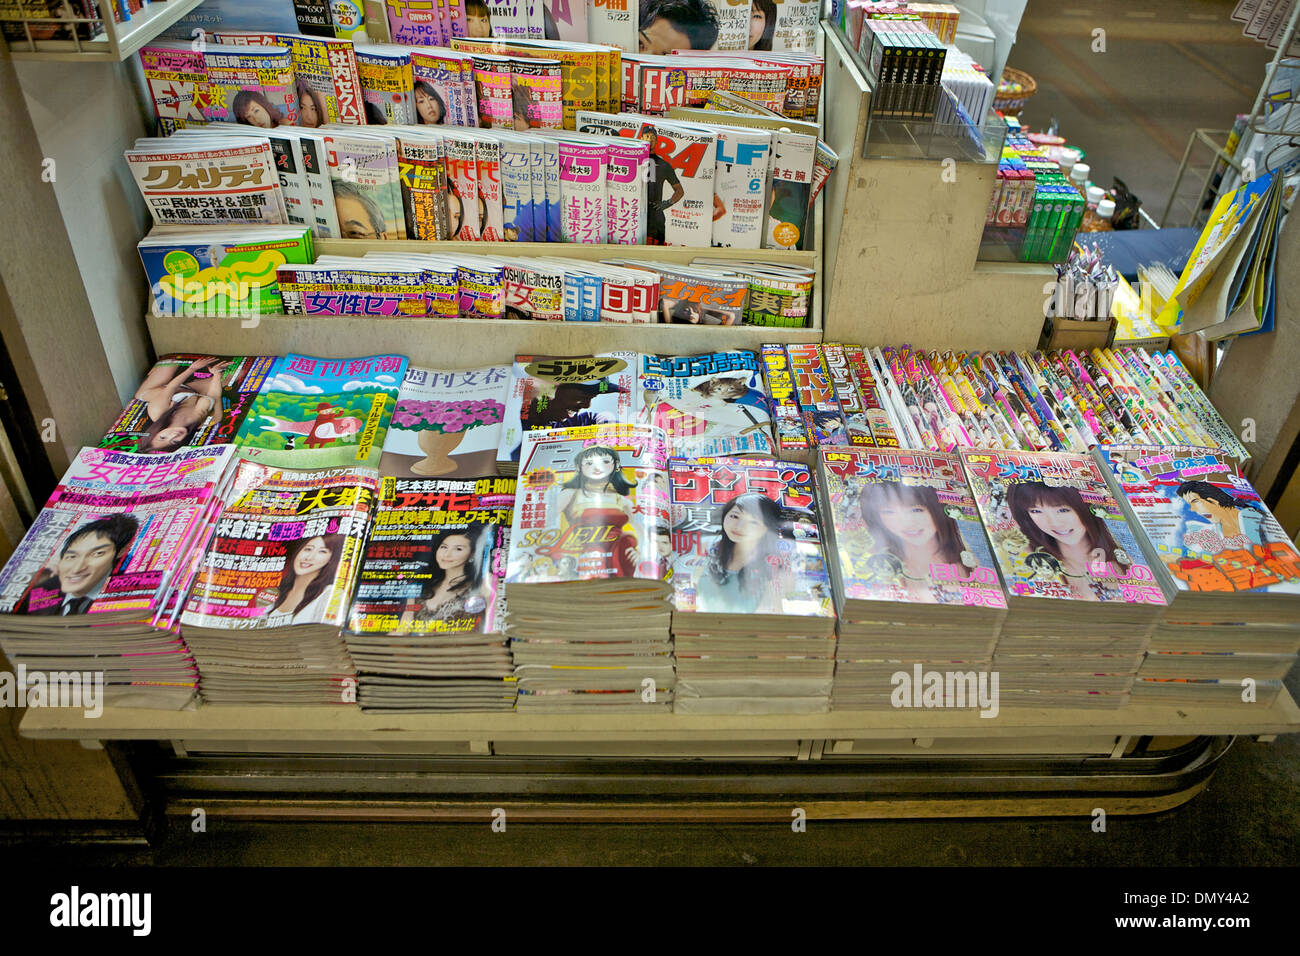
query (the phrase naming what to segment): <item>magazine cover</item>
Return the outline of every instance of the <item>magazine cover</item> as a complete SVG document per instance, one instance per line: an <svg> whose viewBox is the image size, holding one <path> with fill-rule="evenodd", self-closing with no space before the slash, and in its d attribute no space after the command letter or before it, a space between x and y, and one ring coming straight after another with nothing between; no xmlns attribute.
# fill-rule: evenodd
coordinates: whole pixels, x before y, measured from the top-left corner
<svg viewBox="0 0 1300 956"><path fill-rule="evenodd" d="M511 61L509 57L475 53L472 60L474 81L476 90L479 125L484 128L503 129L516 129L513 120L513 95L511 81Z"/></svg>
<svg viewBox="0 0 1300 956"><path fill-rule="evenodd" d="M447 204L447 175L443 143L434 136L419 138L404 135L397 142L400 182L408 239L443 240L448 239Z"/></svg>
<svg viewBox="0 0 1300 956"><path fill-rule="evenodd" d="M502 237L504 241L535 242L532 172L530 166L533 158L527 138L514 136L503 136L500 145L500 164L502 219Z"/></svg>
<svg viewBox="0 0 1300 956"><path fill-rule="evenodd" d="M1131 509L1179 591L1278 593L1300 593L1300 554L1253 487L1235 469L1220 450L1175 446L1101 446L1096 451L1116 479Z"/></svg>
<svg viewBox="0 0 1300 956"><path fill-rule="evenodd" d="M590 0L587 11L588 21L588 42L616 48L625 53L636 53L639 48L639 0Z"/></svg>
<svg viewBox="0 0 1300 956"><path fill-rule="evenodd" d="M405 237L405 218L401 200L399 161L395 145L372 134L362 135L335 129L325 134L331 183L342 237L357 239L395 239Z"/></svg>
<svg viewBox="0 0 1300 956"><path fill-rule="evenodd" d="M828 497L822 501L823 511L833 525L840 577L846 599L1005 608L1006 604L993 555L958 457L924 451L824 448L819 450L823 478Z"/></svg>
<svg viewBox="0 0 1300 956"><path fill-rule="evenodd" d="M783 615L834 618L831 588L820 539L811 473L807 465L782 461L760 462L736 458L708 458L692 461L674 458L668 467L671 510L673 602L678 612Z"/></svg>
<svg viewBox="0 0 1300 956"><path fill-rule="evenodd" d="M309 230L215 230L210 228L205 233L189 232L182 235L152 234L139 242L138 250L152 294L154 311L157 315L213 314L270 314L282 311L275 271L284 264L309 264L315 256Z"/></svg>
<svg viewBox="0 0 1300 956"><path fill-rule="evenodd" d="M366 121L360 78L353 44L349 40L293 33L281 34L262 32L217 32L214 37L220 44L241 45L288 46L291 55L299 106L299 124L308 127L317 127L329 121L353 125L365 125Z"/></svg>
<svg viewBox="0 0 1300 956"><path fill-rule="evenodd" d="M157 117L175 128L203 125L207 121L203 111L206 102L207 72L203 53L192 49L188 44L159 42L143 46L139 52L140 62Z"/></svg>
<svg viewBox="0 0 1300 956"><path fill-rule="evenodd" d="M775 25L769 49L776 51L788 50L795 51L815 51L819 6L818 0L771 0L771 9L774 9ZM753 4L757 10L765 5L758 0Z"/></svg>
<svg viewBox="0 0 1300 956"><path fill-rule="evenodd" d="M184 447L232 443L249 408L276 361L276 356L249 356L219 357L179 353L162 356L154 365L117 421L110 428L98 446L147 455L163 455Z"/></svg>
<svg viewBox="0 0 1300 956"><path fill-rule="evenodd" d="M450 40L450 34L444 32L436 0L427 0L412 2L405 0L385 0L391 43L409 46L441 46Z"/></svg>
<svg viewBox="0 0 1300 956"><path fill-rule="evenodd" d="M161 225L288 224L283 197L269 143L240 143L230 140L221 145L178 147L172 150L132 149L124 151L128 165L155 222Z"/></svg>
<svg viewBox="0 0 1300 956"><path fill-rule="evenodd" d="M712 246L757 249L761 247L764 234L766 186L772 135L764 130L719 129L717 133L714 218L712 228Z"/></svg>
<svg viewBox="0 0 1300 956"><path fill-rule="evenodd" d="M771 155L770 190L763 248L806 249L806 228L809 211L809 199L817 138L796 133L778 131L773 134L773 146Z"/></svg>
<svg viewBox="0 0 1300 956"><path fill-rule="evenodd" d="M479 196L477 154L474 140L466 136L447 136L445 144L445 160L448 182L447 200L448 218L448 234L453 239L463 241L478 241L481 237L481 230L486 217L486 205Z"/></svg>
<svg viewBox="0 0 1300 956"><path fill-rule="evenodd" d="M602 144L579 142L560 141L558 145L560 170L561 198L561 234L563 242L603 244L607 242L607 188L608 148Z"/></svg>
<svg viewBox="0 0 1300 956"><path fill-rule="evenodd" d="M690 356L643 355L638 379L643 419L665 430L673 457L774 456L772 428L758 355L752 351L738 350Z"/></svg>
<svg viewBox="0 0 1300 956"><path fill-rule="evenodd" d="M510 365L468 370L448 371L408 368L400 388L380 461L380 472L385 476L463 479L494 473L510 379Z"/></svg>
<svg viewBox="0 0 1300 956"><path fill-rule="evenodd" d="M297 125L297 98L293 90L294 76L288 47L270 45L233 47L213 45L206 48L203 55L207 77L203 113L208 121L228 121L269 129L285 124Z"/></svg>
<svg viewBox="0 0 1300 956"><path fill-rule="evenodd" d="M824 361L818 345L793 343L785 346L796 396L808 431L815 445L850 445L842 409L835 395L834 383Z"/></svg>
<svg viewBox="0 0 1300 956"><path fill-rule="evenodd" d="M512 128L516 131L525 131L530 128L563 129L562 64L557 60L533 59L515 57L510 59L512 111Z"/></svg>
<svg viewBox="0 0 1300 956"><path fill-rule="evenodd" d="M291 354L280 359L254 401L236 437L237 446L262 450L258 460L265 464L299 468L365 466L373 468L378 464L391 414L408 363L404 356L387 355L335 360Z"/></svg>
<svg viewBox="0 0 1300 956"><path fill-rule="evenodd" d="M182 618L182 626L222 629L248 629L310 624L342 627L357 567L370 524L377 484L376 472L367 468L342 468L313 471L279 469L256 461L240 461L211 545L205 556Z"/></svg>
<svg viewBox="0 0 1300 956"><path fill-rule="evenodd" d="M578 115L578 130L599 135L624 136L643 140L651 145L647 209L647 239L650 244L705 246L710 245L714 207L713 184L715 169L716 136L701 129L690 129L634 114L609 115L582 111Z"/></svg>
<svg viewBox="0 0 1300 956"><path fill-rule="evenodd" d="M417 122L413 99L413 78L409 51L389 45L366 45L356 47L355 53L368 125L411 124Z"/></svg>
<svg viewBox="0 0 1300 956"><path fill-rule="evenodd" d="M770 31L768 37L769 45L765 47L756 47L751 37L751 29L761 21L766 26L763 10L772 8L770 3L760 1L753 4L754 10L751 14L751 0L705 0L712 9L717 22L717 39L711 48L718 50L770 49ZM760 42L764 39L761 31L759 37Z"/></svg>
<svg viewBox="0 0 1300 956"><path fill-rule="evenodd" d="M565 273L562 266L551 267L534 259L527 264L506 264L504 271L505 283L505 317L518 320L563 321L565 317Z"/></svg>
<svg viewBox="0 0 1300 956"><path fill-rule="evenodd" d="M163 612L171 580L182 572L214 496L235 453L231 446L187 449L145 458L125 451L88 448L82 449L0 573L0 613L51 616L95 614L147 621Z"/></svg>
<svg viewBox="0 0 1300 956"><path fill-rule="evenodd" d="M663 579L665 550L658 539L666 533L667 501L663 483L668 451L663 433L649 425L627 423L532 431L524 436L506 583L559 582L612 578Z"/></svg>
<svg viewBox="0 0 1300 956"><path fill-rule="evenodd" d="M607 199L607 216L608 242L612 244L646 244L647 180L649 164L649 143L622 137L610 141L608 148L609 161L606 179L608 192Z"/></svg>
<svg viewBox="0 0 1300 956"><path fill-rule="evenodd" d="M427 635L501 632L503 624L499 614L505 543L512 517L515 479L495 477L475 480L413 480L388 477L381 479L375 521L361 561L356 592L348 616L348 631L360 634Z"/></svg>
<svg viewBox="0 0 1300 956"><path fill-rule="evenodd" d="M637 352L621 351L588 356L561 357L518 355L514 363L497 463L518 462L524 434L537 429L568 428L600 424L637 421L635 378L640 356Z"/></svg>
<svg viewBox="0 0 1300 956"><path fill-rule="evenodd" d="M474 86L472 56L441 50L417 50L410 52L413 78L413 99L419 124L463 127L478 126L477 94Z"/></svg>
<svg viewBox="0 0 1300 956"><path fill-rule="evenodd" d="M538 5L543 9L544 23L544 39L580 42L585 43L589 41L588 22L588 3L583 0L538 0ZM593 42L604 42L591 38Z"/></svg>
<svg viewBox="0 0 1300 956"><path fill-rule="evenodd" d="M1014 597L1037 597L1096 602L1165 605L1163 595L1097 463L1086 455L963 449L960 454L1008 592Z"/></svg>

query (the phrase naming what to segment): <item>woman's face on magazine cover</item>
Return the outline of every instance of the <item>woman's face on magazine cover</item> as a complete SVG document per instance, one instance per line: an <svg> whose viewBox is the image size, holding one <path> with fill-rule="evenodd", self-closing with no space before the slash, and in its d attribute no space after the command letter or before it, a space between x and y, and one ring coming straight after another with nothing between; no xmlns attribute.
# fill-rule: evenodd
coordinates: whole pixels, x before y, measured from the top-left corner
<svg viewBox="0 0 1300 956"><path fill-rule="evenodd" d="M299 125L306 127L318 127L322 121L313 95L300 93L299 100Z"/></svg>
<svg viewBox="0 0 1300 956"><path fill-rule="evenodd" d="M757 4L753 4L751 12L751 19L749 35L749 48L754 50L762 38L767 24L766 15Z"/></svg>
<svg viewBox="0 0 1300 956"><path fill-rule="evenodd" d="M447 196L449 235L454 238L461 229L462 221L462 207L460 199L455 193L449 192Z"/></svg>
<svg viewBox="0 0 1300 956"><path fill-rule="evenodd" d="M485 8L466 8L466 36L473 38L487 38L491 36L490 19Z"/></svg>
<svg viewBox="0 0 1300 956"><path fill-rule="evenodd" d="M763 538L767 532L767 528L760 514L750 511L743 505L737 505L730 510L723 521L722 529L729 539L737 544L757 542Z"/></svg>
<svg viewBox="0 0 1300 956"><path fill-rule="evenodd" d="M1200 496L1192 491L1182 496L1189 509L1200 516L1216 520L1220 520L1223 513L1226 509L1221 505L1209 499Z"/></svg>
<svg viewBox="0 0 1300 956"><path fill-rule="evenodd" d="M246 124L262 128L272 128L276 125L267 111L260 103L252 102L245 108L242 119Z"/></svg>
<svg viewBox="0 0 1300 956"><path fill-rule="evenodd" d="M435 558L439 568L445 571L463 567L469 559L471 548L470 540L462 535L449 535L438 547Z"/></svg>
<svg viewBox="0 0 1300 956"><path fill-rule="evenodd" d="M935 538L937 531L933 517L927 508L919 504L895 500L881 507L878 514L881 525L906 544L915 547L929 543Z"/></svg>
<svg viewBox="0 0 1300 956"><path fill-rule="evenodd" d="M1087 531L1075 510L1067 505L1039 503L1029 508L1028 513L1039 529L1064 544L1078 544L1084 540Z"/></svg>
<svg viewBox="0 0 1300 956"><path fill-rule="evenodd" d="M603 453L589 455L584 458L581 465L581 471L584 479L591 481L603 481L608 479L614 471L615 463L611 457Z"/></svg>
<svg viewBox="0 0 1300 956"><path fill-rule="evenodd" d="M422 122L429 125L443 124L445 118L441 105L438 99L430 95L421 88L417 88L415 92L415 102L418 114Z"/></svg>
<svg viewBox="0 0 1300 956"><path fill-rule="evenodd" d="M324 568L330 562L331 554L323 538L315 537L307 541L299 551L294 560L294 571L300 577L314 574Z"/></svg>

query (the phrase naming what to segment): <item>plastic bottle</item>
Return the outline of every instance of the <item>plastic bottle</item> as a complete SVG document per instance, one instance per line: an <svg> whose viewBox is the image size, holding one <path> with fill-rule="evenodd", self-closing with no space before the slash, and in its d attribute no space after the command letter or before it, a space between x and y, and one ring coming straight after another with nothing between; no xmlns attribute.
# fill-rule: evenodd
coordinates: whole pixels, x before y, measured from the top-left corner
<svg viewBox="0 0 1300 956"><path fill-rule="evenodd" d="M1106 193L1101 187L1095 186L1089 186L1086 191L1087 207L1089 210L1095 212L1100 201L1106 198Z"/></svg>
<svg viewBox="0 0 1300 956"><path fill-rule="evenodd" d="M1090 232L1113 231L1112 220L1115 209L1115 202L1109 198L1102 198L1095 209L1088 209L1085 214L1079 231Z"/></svg>
<svg viewBox="0 0 1300 956"><path fill-rule="evenodd" d="M1069 178L1076 189L1086 198L1086 189L1091 170L1089 165L1085 163L1076 163L1070 170Z"/></svg>

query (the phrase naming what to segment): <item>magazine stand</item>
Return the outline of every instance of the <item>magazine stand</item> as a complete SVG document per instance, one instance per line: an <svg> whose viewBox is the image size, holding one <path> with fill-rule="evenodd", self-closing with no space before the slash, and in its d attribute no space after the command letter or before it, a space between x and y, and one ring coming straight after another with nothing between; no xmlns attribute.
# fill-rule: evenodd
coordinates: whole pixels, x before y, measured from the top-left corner
<svg viewBox="0 0 1300 956"><path fill-rule="evenodd" d="M970 711L907 709L800 716L578 715L489 714L367 715L352 707L202 707L189 713L108 708L97 720L71 710L28 710L21 723L23 735L130 751L132 770L168 794L206 791L205 806L248 815L305 812L334 817L405 813L480 820L496 805L527 815L545 792L550 813L582 820L601 809L623 818L790 820L790 794L823 794L802 804L812 817L1090 813L1105 792L1108 812L1155 812L1186 800L1204 785L1228 737L1300 732L1300 709L1285 690L1273 704L1133 705L1114 711L1003 709L995 719ZM1034 348L1041 325L1042 287L1051 267L976 264L975 251L992 183L990 167L958 162L955 182L944 182L935 161L861 159L870 88L836 36L827 35L826 133L842 160L826 191L818 251L756 254L709 249L544 246L543 253L596 257L631 255L680 262L698 255L754 256L814 265L819 299L810 329L718 328L498 321L264 317L246 328L239 320L142 316L145 293L134 248L146 220L121 165L121 148L144 131L138 117L114 108L132 87L124 65L91 64L33 92L30 117L13 67L0 61L0 90L15 132L0 147L14 168L40 169L42 154L76 167L53 183L18 176L0 206L11 222L63 223L65 228L0 236L0 328L37 417L57 417L58 435L50 457L61 472L68 452L99 439L116 396L129 396L147 367L149 352L199 349L228 354L304 352L340 356L396 350L421 363L466 367L508 360L515 352L574 353L624 348L679 352L781 341L907 342L932 348ZM321 242L321 252L342 253L417 247L455 253L460 245ZM531 252L519 244L479 244L466 252ZM284 793L333 795L310 803L266 800ZM59 108L70 100L80 107L73 125ZM380 808L367 798L381 793L391 799ZM1151 740L1167 742L1159 760Z"/></svg>

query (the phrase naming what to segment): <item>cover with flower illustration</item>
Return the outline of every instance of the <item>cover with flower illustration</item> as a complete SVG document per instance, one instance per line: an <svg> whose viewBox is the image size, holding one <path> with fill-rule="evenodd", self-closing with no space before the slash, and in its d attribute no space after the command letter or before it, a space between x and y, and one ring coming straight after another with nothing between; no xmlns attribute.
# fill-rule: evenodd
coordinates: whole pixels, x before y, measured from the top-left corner
<svg viewBox="0 0 1300 956"><path fill-rule="evenodd" d="M494 475L511 372L509 364L468 370L440 370L408 368L400 389L380 460L381 475L409 478L432 478L463 479Z"/></svg>
<svg viewBox="0 0 1300 956"><path fill-rule="evenodd" d="M1006 609L1006 603L991 549L958 456L908 448L883 451L844 447L819 448L819 475L831 553L838 570L837 598L842 608L847 601L896 602L951 605L968 608Z"/></svg>
<svg viewBox="0 0 1300 956"><path fill-rule="evenodd" d="M290 354L279 359L254 400L233 442L238 446L258 450L257 460L264 464L302 469L359 466L377 468L393 408L407 367L405 356L381 355L358 358L332 359Z"/></svg>
<svg viewBox="0 0 1300 956"><path fill-rule="evenodd" d="M1010 598L1044 598L1160 608L1167 604L1160 587L1097 462L1084 454L963 449L961 457Z"/></svg>

